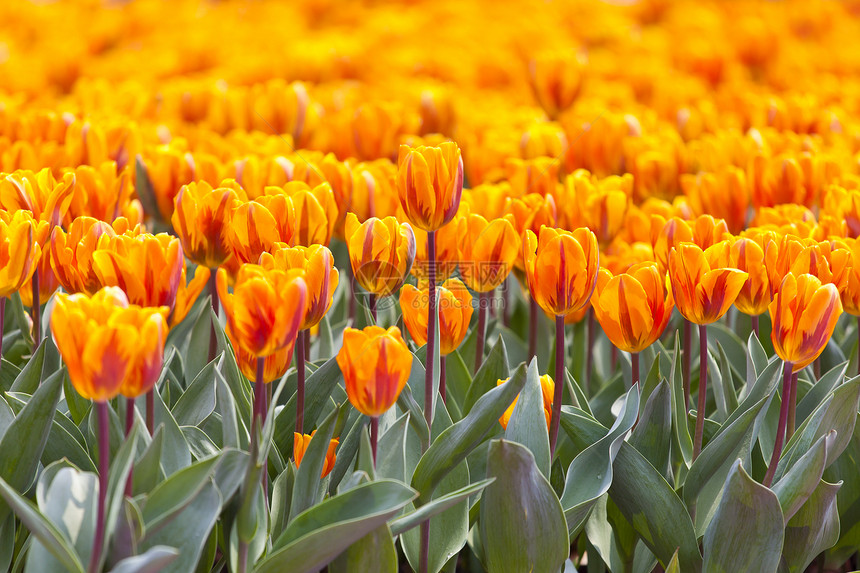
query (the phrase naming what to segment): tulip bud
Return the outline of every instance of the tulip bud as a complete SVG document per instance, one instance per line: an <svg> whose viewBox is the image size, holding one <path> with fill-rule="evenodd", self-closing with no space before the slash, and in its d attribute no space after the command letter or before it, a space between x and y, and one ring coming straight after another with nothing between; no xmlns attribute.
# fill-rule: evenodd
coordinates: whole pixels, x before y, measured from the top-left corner
<svg viewBox="0 0 860 573"><path fill-rule="evenodd" d="M423 147L411 148L401 145L398 161L397 189L402 207L410 221L417 227L428 232L437 230L450 222L458 210L463 187L464 169L461 154L457 144L450 142L444 142L438 147Z"/></svg>
<svg viewBox="0 0 860 573"><path fill-rule="evenodd" d="M460 346L468 331L473 310L471 294L459 279L449 279L437 288L439 320L439 333L440 354L444 356L453 352ZM400 295L400 303L404 322L412 338L419 347L427 343L427 330L429 314L429 290L425 288L419 289L407 283L402 289Z"/></svg>

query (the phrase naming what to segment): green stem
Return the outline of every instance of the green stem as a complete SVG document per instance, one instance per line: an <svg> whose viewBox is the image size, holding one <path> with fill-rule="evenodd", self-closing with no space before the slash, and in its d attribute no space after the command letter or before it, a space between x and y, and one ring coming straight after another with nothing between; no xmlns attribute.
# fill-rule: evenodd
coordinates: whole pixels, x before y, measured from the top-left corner
<svg viewBox="0 0 860 573"><path fill-rule="evenodd" d="M557 442L563 393L564 381L564 347L565 343L564 334L564 316L556 316L556 341L555 364L555 378L554 395L552 407L552 414L550 426L550 439L551 459L554 454Z"/></svg>
<svg viewBox="0 0 860 573"><path fill-rule="evenodd" d="M97 511L97 520L91 557L88 569L88 573L98 573L101 567L105 533L106 509L106 498L108 486L109 460L109 419L107 402L98 400L95 404L98 426L99 480L99 487Z"/></svg>
<svg viewBox="0 0 860 573"><path fill-rule="evenodd" d="M693 460L695 460L701 452L702 448L706 402L707 390L708 360L707 333L707 325L699 325L700 345L700 374L694 443Z"/></svg>
<svg viewBox="0 0 860 573"><path fill-rule="evenodd" d="M785 362L783 370L783 378L782 399L777 432L771 459L768 466L763 482L766 487L770 487L773 480L784 442L786 428L787 424L792 373L793 368L791 362Z"/></svg>

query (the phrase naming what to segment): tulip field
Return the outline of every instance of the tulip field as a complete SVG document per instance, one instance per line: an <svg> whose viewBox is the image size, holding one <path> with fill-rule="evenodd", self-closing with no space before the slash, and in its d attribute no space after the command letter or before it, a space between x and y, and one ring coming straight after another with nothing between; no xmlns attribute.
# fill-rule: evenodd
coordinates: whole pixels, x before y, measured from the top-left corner
<svg viewBox="0 0 860 573"><path fill-rule="evenodd" d="M0 3L0 571L19 573L831 573L860 571L860 46L860 1L670 0L342 0L5 0Z"/></svg>

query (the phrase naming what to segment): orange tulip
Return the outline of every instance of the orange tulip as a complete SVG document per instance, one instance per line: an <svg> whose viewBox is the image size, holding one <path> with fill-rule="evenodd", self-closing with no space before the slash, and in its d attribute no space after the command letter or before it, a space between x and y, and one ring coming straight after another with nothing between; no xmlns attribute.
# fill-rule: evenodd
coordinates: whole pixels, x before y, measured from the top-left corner
<svg viewBox="0 0 860 573"><path fill-rule="evenodd" d="M460 272L462 280L474 291L482 293L489 292L501 285L512 270L520 249L521 242L509 217L488 221L480 215L471 214L460 219L458 233L460 237L459 250Z"/></svg>
<svg viewBox="0 0 860 573"><path fill-rule="evenodd" d="M458 216L436 232L436 252L435 269L437 281L442 281L449 277L457 268L459 261L459 251L458 246L460 242ZM430 264L427 257L428 253L427 243L428 233L420 229L415 231L416 247L416 258L411 270L412 275L420 280L429 278Z"/></svg>
<svg viewBox="0 0 860 573"><path fill-rule="evenodd" d="M669 276L675 303L680 313L690 322L700 325L707 325L721 318L734 302L748 278L748 274L737 269L721 267L716 259L723 246L713 246L705 250L693 243L684 242L680 244L672 250L669 256Z"/></svg>
<svg viewBox="0 0 860 573"><path fill-rule="evenodd" d="M27 210L33 213L35 219L48 222L50 227L39 240L44 244L50 233L50 229L61 224L71 203L75 185L75 176L71 173L67 173L57 182L50 169L46 168L36 173L23 170L7 175L0 180L0 207L8 211Z"/></svg>
<svg viewBox="0 0 860 573"><path fill-rule="evenodd" d="M304 271L295 269L289 271L269 270L257 265L246 264L240 267L232 293L228 293L226 270L220 269L217 275L217 288L220 301L226 315L228 336L248 353L258 358L269 356L282 349L289 348L291 352L306 312L308 295Z"/></svg>
<svg viewBox="0 0 860 573"><path fill-rule="evenodd" d="M664 222L659 215L651 218L652 243L657 261L664 268L668 268L668 261L671 250L684 242L693 242L704 250L724 239L729 232L725 221L715 218L710 215L702 215L691 221L684 221L680 218L674 217Z"/></svg>
<svg viewBox="0 0 860 573"><path fill-rule="evenodd" d="M615 275L605 268L600 269L594 294L591 301L596 317L608 338L620 350L632 353L639 353L659 338L665 329L674 308L674 302L672 293L667 284L666 276L655 263L644 262L633 266L624 273Z"/></svg>
<svg viewBox="0 0 860 573"><path fill-rule="evenodd" d="M355 213L360 223L372 217L383 219L390 216L395 216L400 206L400 202L395 186L397 174L396 166L390 160L379 160L371 162L358 164L353 170L353 191L351 203L346 209Z"/></svg>
<svg viewBox="0 0 860 573"><path fill-rule="evenodd" d="M288 345L263 358L263 383L268 384L281 379L286 373L290 367L293 356L293 346ZM237 339L230 338L233 347L237 363L242 374L251 382L256 382L257 357L244 349Z"/></svg>
<svg viewBox="0 0 860 573"><path fill-rule="evenodd" d="M126 217L133 225L143 222L143 208L136 196L133 181L133 169L129 167L119 170L115 161L106 161L97 165L81 165L68 171L74 175L74 184L71 202L64 220L64 224L69 224L78 217L87 216L109 223L119 217Z"/></svg>
<svg viewBox="0 0 860 573"><path fill-rule="evenodd" d="M565 184L567 194L573 196L574 201L567 205L567 210L576 212L561 218L581 226L587 227L595 233L601 245L608 245L623 228L630 202L630 195L632 191L632 181L630 177L610 177L601 181L595 179L583 170L579 170L566 179Z"/></svg>
<svg viewBox="0 0 860 573"><path fill-rule="evenodd" d="M184 318L209 279L210 273L206 268L198 267L192 280L186 284L186 265L179 239L163 233L157 235L145 234L135 235L128 233L113 237L92 255L94 272L101 284L107 286L120 286L132 304L149 307L167 306L170 311L170 325L176 325Z"/></svg>
<svg viewBox="0 0 860 573"><path fill-rule="evenodd" d="M78 217L71 223L68 234L60 227L54 227L51 240L51 263L55 276L64 289L70 293L81 293L93 295L104 286L95 271L93 254L100 249L107 248L110 240L116 233L110 224L88 217Z"/></svg>
<svg viewBox="0 0 860 573"><path fill-rule="evenodd" d="M37 225L29 211L19 210L12 213L5 211L0 211L0 298L4 299L17 292L28 282L36 270L36 266L41 257L41 248L36 238L36 229Z"/></svg>
<svg viewBox="0 0 860 573"><path fill-rule="evenodd" d="M158 214L163 220L167 221L171 219L174 207L174 199L182 187L194 181L220 181L216 157L201 153L184 152L176 148L168 146L164 146L146 154L146 158L142 163L143 175L148 179L157 204Z"/></svg>
<svg viewBox="0 0 860 573"><path fill-rule="evenodd" d="M294 448L293 453L297 469L299 467L312 438L316 434L316 429L310 434L300 434L294 431ZM330 441L326 454L321 476L321 478L325 478L333 470L336 459L336 449L339 443L339 438L333 438Z"/></svg>
<svg viewBox="0 0 860 573"><path fill-rule="evenodd" d="M538 235L528 230L523 243L523 252L527 281L531 297L549 316L565 316L580 309L588 303L595 288L599 267L599 253L596 236L587 228L580 228L570 232L543 226Z"/></svg>
<svg viewBox="0 0 860 573"><path fill-rule="evenodd" d="M529 80L535 98L550 119L556 119L566 110L572 106L582 90L584 73L584 63L577 55L560 52L545 52L538 55L529 65Z"/></svg>
<svg viewBox="0 0 860 573"><path fill-rule="evenodd" d="M751 233L747 235L718 243L715 249L715 259L720 267L735 268L748 274L747 278L734 303L738 310L745 314L752 316L758 316L765 312L771 300L771 294L769 278L765 266L765 246L772 240L772 236L767 233Z"/></svg>
<svg viewBox="0 0 860 573"><path fill-rule="evenodd" d="M849 247L851 251L851 263L847 275L847 279L844 288L840 290L841 299L843 306L843 310L847 313L854 316L860 316L860 241L854 240L849 243Z"/></svg>
<svg viewBox="0 0 860 573"><path fill-rule="evenodd" d="M158 378L162 366L164 342L167 333L166 318L168 308L143 308L130 304L122 290L108 286L91 297L81 294L58 294L51 318L51 328L55 342L68 369L70 380L77 391L85 398L97 401L107 401L121 394L132 399L148 392Z"/></svg>
<svg viewBox="0 0 860 573"><path fill-rule="evenodd" d="M513 196L521 196L527 194L536 193L542 196L555 195L560 185L559 180L559 160L555 158L541 157L534 159L527 159L509 158L505 163L505 170L506 178L511 186Z"/></svg>
<svg viewBox="0 0 860 573"><path fill-rule="evenodd" d="M732 166L727 166L716 173L700 173L696 175L686 174L680 177L681 186L694 213L698 215L709 214L724 219L730 232L739 233L745 227L749 202L749 193L744 172L739 168Z"/></svg>
<svg viewBox="0 0 860 573"><path fill-rule="evenodd" d="M333 234L338 218L338 207L331 185L325 182L312 188L302 182L292 182L286 184L283 189L270 187L265 190L266 194L275 194L284 193L291 198L295 211L295 226L292 241L292 245L310 246L314 244L328 245Z"/></svg>
<svg viewBox="0 0 860 573"><path fill-rule="evenodd" d="M543 407L547 425L549 429L552 412L552 404L554 395L555 385L553 379L548 375L543 375L539 377L543 399ZM517 396L499 420L503 428L506 429L511 418L519 396ZM510 379L497 380L497 386L501 385Z"/></svg>
<svg viewBox="0 0 860 573"><path fill-rule="evenodd" d="M471 294L459 279L449 279L437 287L439 323L440 354L444 356L453 352L460 346L468 331L473 310ZM408 283L401 289L400 302L404 322L416 345L421 346L427 343L427 332L429 312L429 292L427 288L420 289Z"/></svg>
<svg viewBox="0 0 860 573"><path fill-rule="evenodd" d="M297 226L295 209L292 199L283 193L264 195L237 207L233 214L229 236L232 252L235 259L232 264L237 267L243 263L257 263L261 254L272 250L278 242L293 245Z"/></svg>
<svg viewBox="0 0 860 573"><path fill-rule="evenodd" d="M824 283L833 283L840 291L844 288L848 278L848 269L851 263L851 253L847 246L838 243L818 242L785 234L779 241L773 240L766 245L765 254L765 266L768 274L772 297L788 272L798 276L802 274L813 274Z"/></svg>
<svg viewBox="0 0 860 573"><path fill-rule="evenodd" d="M784 278L774 299L768 307L773 325L771 339L775 350L779 357L792 365L794 373L801 370L816 360L823 351L831 336L843 309L837 288L832 284L825 284L813 275L807 274L795 275L789 272Z"/></svg>
<svg viewBox="0 0 860 573"><path fill-rule="evenodd" d="M540 157L547 157L558 159L564 156L568 148L568 142L566 134L559 124L552 122L536 122L529 125L527 129L523 134L520 143L521 156L525 159L534 159Z"/></svg>
<svg viewBox="0 0 860 573"><path fill-rule="evenodd" d="M757 155L753 160L750 167L750 179L752 202L755 207L765 207L792 203L806 206L810 206L814 199L815 190L808 185L807 177L801 165L796 158L787 156L769 157L762 155Z"/></svg>
<svg viewBox="0 0 860 573"><path fill-rule="evenodd" d="M503 217L507 212L508 199L512 196L512 190L508 181L498 183L485 183L465 190L462 199L460 214L475 213L480 215L489 220Z"/></svg>
<svg viewBox="0 0 860 573"><path fill-rule="evenodd" d="M343 345L336 358L344 377L348 398L355 408L363 414L372 417L378 417L385 413L396 401L410 375L413 357L396 326L387 330L377 326L369 326L361 330L346 328L343 334Z"/></svg>
<svg viewBox="0 0 860 573"><path fill-rule="evenodd" d="M361 224L353 213L348 213L345 223L345 233L353 274L360 285L369 292L381 296L387 296L396 291L403 284L414 262L416 245L414 234L410 225L406 223L399 223L393 216L383 219L371 218Z"/></svg>
<svg viewBox="0 0 860 573"><path fill-rule="evenodd" d="M300 330L312 328L318 324L331 307L333 296L338 284L339 278L338 270L334 266L334 257L328 248L318 244L308 247L301 246L290 248L283 245L272 253L264 253L260 259L260 265L267 270L275 270L288 271L295 269L304 271L304 279L307 290L307 307L305 316L300 326Z"/></svg>
<svg viewBox="0 0 860 573"><path fill-rule="evenodd" d="M171 220L173 226L182 243L184 254L194 263L213 269L224 263L232 254L228 240L234 210L241 204L239 195L230 187L219 187L215 189L207 182L193 182L182 187L175 199L175 207Z"/></svg>
<svg viewBox="0 0 860 573"><path fill-rule="evenodd" d="M458 209L462 192L464 175L463 161L458 146L452 142L444 142L438 147L423 147L411 148L404 145L400 147L398 163L397 188L401 204L409 219L417 227L428 232L437 230L451 221Z"/></svg>

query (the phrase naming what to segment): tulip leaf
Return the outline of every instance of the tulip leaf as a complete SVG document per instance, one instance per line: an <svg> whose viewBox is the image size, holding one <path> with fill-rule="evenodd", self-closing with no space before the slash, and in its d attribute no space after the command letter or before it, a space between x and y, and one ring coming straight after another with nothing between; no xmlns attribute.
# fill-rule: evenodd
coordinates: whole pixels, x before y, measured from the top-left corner
<svg viewBox="0 0 860 573"><path fill-rule="evenodd" d="M264 552L268 542L269 528L268 524L269 516L263 490L260 486L261 473L257 472L254 476L253 487L248 490L249 509L240 508L240 513L245 512L245 519L241 518L235 520L229 534L229 570L234 571L250 570ZM245 541L247 550L243 555L239 550L241 541ZM244 558L244 563L240 564L239 560Z"/></svg>
<svg viewBox="0 0 860 573"><path fill-rule="evenodd" d="M347 473L351 471L357 451L358 451L361 437L362 429L366 424L367 418L353 408L349 408L349 413L344 431L341 434L341 438L337 450L334 468L329 476L330 480L330 487L329 491L333 494L337 489L343 478Z"/></svg>
<svg viewBox="0 0 860 573"><path fill-rule="evenodd" d="M464 415L469 413L480 398L496 386L498 380L510 377L507 352L503 339L499 337L496 343L490 351L479 370L475 373L472 383L468 390L463 408Z"/></svg>
<svg viewBox="0 0 860 573"><path fill-rule="evenodd" d="M818 486L824 472L828 449L835 442L836 432L832 431L825 436L822 436L789 470L782 478L773 485L772 489L779 499L786 522L796 513L812 494Z"/></svg>
<svg viewBox="0 0 860 573"><path fill-rule="evenodd" d="M641 540L633 527L626 519L614 503L607 495L603 495L598 500L585 525L585 532L589 541L596 549L594 554L598 554L607 565L610 571L618 571L649 572L653 571L657 561Z"/></svg>
<svg viewBox="0 0 860 573"><path fill-rule="evenodd" d="M61 369L48 377L38 388L0 438L0 477L16 491L26 491L33 480L53 425L54 414L59 400L62 387L63 373ZM9 507L2 503L0 507L0 519L4 519L8 515Z"/></svg>
<svg viewBox="0 0 860 573"><path fill-rule="evenodd" d="M443 432L430 446L419 461L412 478L412 486L420 492L422 503L429 501L440 481L474 449L478 446L489 431L496 426L500 417L509 406L525 384L526 376L525 366L521 365L506 383L494 388L479 398L466 416Z"/></svg>
<svg viewBox="0 0 860 573"><path fill-rule="evenodd" d="M413 396L409 385L407 384L403 389L397 399L397 405L404 411L410 413L409 422L410 426L416 433L422 444L429 444L430 440L430 431L428 426L422 409ZM413 365L413 374L410 379L413 377L416 367L421 367L420 363L416 365L414 360Z"/></svg>
<svg viewBox="0 0 860 573"><path fill-rule="evenodd" d="M754 571L764 573L777 573L784 539L782 511L777 497L772 491L753 480L744 470L740 460L735 460L726 480L722 498L704 536L704 573L732 573L742 571Z"/></svg>
<svg viewBox="0 0 860 573"><path fill-rule="evenodd" d="M183 354L185 369L185 379L187 383L196 379L210 361L209 354L210 338L213 334L213 328L220 328L220 323L212 310L211 297L205 294L199 297L197 302L200 306ZM213 362L217 361L219 352L216 351ZM216 349L217 347L217 334L216 336Z"/></svg>
<svg viewBox="0 0 860 573"><path fill-rule="evenodd" d="M716 344L717 348L722 348L729 360L728 361L731 368L740 367L746 367L747 351L742 340L737 335L734 331L728 328L724 323L718 321L708 325L708 333L711 340L711 345ZM746 373L745 371L736 371L738 376L743 379ZM727 372L721 375L727 376L731 373Z"/></svg>
<svg viewBox="0 0 860 573"><path fill-rule="evenodd" d="M186 507L205 489L210 481L221 458L219 454L208 459L197 462L175 473L162 482L146 497L141 508L144 522L148 533L161 528Z"/></svg>
<svg viewBox="0 0 860 573"><path fill-rule="evenodd" d="M741 458L746 467L751 467L751 454L756 437L761 414L771 398L765 397L713 438L702 451L700 455L692 465L684 482L683 497L689 507L696 507L696 531L703 532L716 509L726 476L731 472L736 458Z"/></svg>
<svg viewBox="0 0 860 573"><path fill-rule="evenodd" d="M252 395L250 384L241 373L235 358L234 352L230 350L223 353L219 363L219 369L225 381L233 396L238 414L237 421L240 430L240 438L248 435L248 427L244 422L250 420L252 409ZM218 328L216 332L220 347L231 349L222 329Z"/></svg>
<svg viewBox="0 0 860 573"><path fill-rule="evenodd" d="M222 447L239 448L243 447L239 431L239 424L237 416L237 411L235 399L229 389L222 373L217 368L214 372L216 401L218 410L220 417L221 441Z"/></svg>
<svg viewBox="0 0 860 573"><path fill-rule="evenodd" d="M672 403L672 416L673 434L675 446L681 454L684 464L688 469L692 461L693 444L687 421L687 413L683 388L683 382L681 360L680 341L676 332L674 349L669 377L671 399Z"/></svg>
<svg viewBox="0 0 860 573"><path fill-rule="evenodd" d="M631 436L629 441L660 473L665 474L668 467L672 434L671 426L672 422L671 392L667 382L663 381L656 388L649 397L639 420Z"/></svg>
<svg viewBox="0 0 860 573"><path fill-rule="evenodd" d="M216 402L216 386L214 382L215 360L205 365L199 372L191 383L181 395L171 410L173 417L180 426L198 426L215 410Z"/></svg>
<svg viewBox="0 0 860 573"><path fill-rule="evenodd" d="M473 483L467 486L438 497L410 512L390 522L391 530L393 535L400 535L413 528L419 526L422 522L439 514L480 492L487 486L494 481L494 477Z"/></svg>
<svg viewBox="0 0 860 573"><path fill-rule="evenodd" d="M211 531L214 526L221 511L223 499L213 481L209 479L203 483L196 495L168 522L155 529L147 528L145 536L140 545L140 551L145 552L159 546L175 547L178 552L178 557L159 570L163 573L186 573L194 570L207 543Z"/></svg>
<svg viewBox="0 0 860 573"><path fill-rule="evenodd" d="M747 359L747 370L746 377L747 383L750 387L761 374L767 366L769 362L768 356L755 333L751 331L747 345L748 352Z"/></svg>
<svg viewBox="0 0 860 573"><path fill-rule="evenodd" d="M300 513L315 505L319 500L321 475L325 462L327 452L340 409L334 409L321 424L312 438L303 456L301 465L297 468L291 504L290 515L291 520Z"/></svg>
<svg viewBox="0 0 860 573"><path fill-rule="evenodd" d="M448 399L452 399L463 409L468 391L472 384L472 375L459 351L456 351L446 356L446 373L447 371L446 383Z"/></svg>
<svg viewBox="0 0 860 573"><path fill-rule="evenodd" d="M406 437L409 421L409 413L405 413L394 422L378 440L378 457L376 469L377 476L406 482L405 469L405 459Z"/></svg>
<svg viewBox="0 0 860 573"><path fill-rule="evenodd" d="M190 448L178 424L162 398L156 386L152 388L154 408L154 420L155 428L163 424L164 438L164 445L162 452L161 464L167 477L191 464L192 460Z"/></svg>
<svg viewBox="0 0 860 573"><path fill-rule="evenodd" d="M826 468L845 450L852 438L857 418L858 407L860 407L860 376L857 376L837 387L830 395L809 417L798 429L789 441L778 464L775 476L779 478L803 455L807 452L818 439L833 430L838 432L832 447L828 447Z"/></svg>
<svg viewBox="0 0 860 573"><path fill-rule="evenodd" d="M820 378L797 404L796 409L797 422L801 423L825 400L827 395L843 381L848 367L848 362L844 362L825 373Z"/></svg>
<svg viewBox="0 0 860 573"><path fill-rule="evenodd" d="M17 493L16 488L0 477L0 495L14 512L33 537L34 537L69 571L77 573L84 573L85 569L71 541L29 500Z"/></svg>
<svg viewBox="0 0 860 573"><path fill-rule="evenodd" d="M40 385L45 359L47 344L43 341L35 351L31 358L27 362L11 386L9 392L19 392L33 395Z"/></svg>
<svg viewBox="0 0 860 573"><path fill-rule="evenodd" d="M548 432L545 414L543 394L538 371L536 358L532 360L527 369L525 384L516 403L505 433L505 439L525 445L532 453L535 458L535 462L543 475L547 477L550 475L550 452Z"/></svg>
<svg viewBox="0 0 860 573"><path fill-rule="evenodd" d="M786 524L783 552L783 561L789 573L802 573L821 552L835 545L840 536L840 525L837 507L837 494L842 483L832 484L821 481L810 497Z"/></svg>
<svg viewBox="0 0 860 573"><path fill-rule="evenodd" d="M384 524L382 526L372 531L351 545L332 562L328 565L328 572L333 573L357 573L361 572L398 573L398 557L393 537L388 525Z"/></svg>
<svg viewBox="0 0 860 573"><path fill-rule="evenodd" d="M164 474L160 463L164 441L164 427L162 426L156 429L149 444L139 458L134 469L133 476L133 491L134 495L139 495L142 493L147 493L153 489L155 485L164 479Z"/></svg>
<svg viewBox="0 0 860 573"><path fill-rule="evenodd" d="M272 539L277 538L288 524L290 512L290 507L295 478L295 467L293 463L288 463L284 471L279 474L274 480L271 493L270 532Z"/></svg>
<svg viewBox="0 0 860 573"><path fill-rule="evenodd" d="M125 495L125 488L128 476L133 466L140 433L140 426L135 424L111 461L108 478L107 501L107 510L105 532L106 539L110 539L118 519Z"/></svg>
<svg viewBox="0 0 860 573"><path fill-rule="evenodd" d="M256 573L277 573L288 570L294 573L314 573L329 563L353 543L384 524L418 495L413 489L399 482L388 480L379 480L361 484L326 500L298 515L275 541L270 552L256 567Z"/></svg>
<svg viewBox="0 0 860 573"><path fill-rule="evenodd" d="M565 485L561 500L570 534L575 535L584 524L592 508L601 496L608 491L613 479L613 464L624 438L635 423L638 414L639 386L635 384L622 399L620 413L612 427L606 434L595 441L574 458L567 471ZM561 424L568 433L576 432L576 424L572 423L567 411L561 418Z"/></svg>
<svg viewBox="0 0 860 573"><path fill-rule="evenodd" d="M531 452L525 446L505 440L495 440L490 443L487 466L487 476L497 480L482 493L480 524L481 541L485 550L487 571L493 573L531 571L537 573L553 573L558 571L570 554L568 531L562 507L550 484L540 471Z"/></svg>
<svg viewBox="0 0 860 573"><path fill-rule="evenodd" d="M142 554L129 557L118 562L110 571L110 573L159 573L179 556L178 550L172 547L158 545L151 548Z"/></svg>
<svg viewBox="0 0 860 573"><path fill-rule="evenodd" d="M719 428L717 432L711 439L715 439L721 433L727 430L737 419L746 414L748 410L759 404L763 398L774 395L775 391L781 379L783 365L782 360L772 359L757 378L752 386L747 387L747 391L735 410L731 412L725 421Z"/></svg>
<svg viewBox="0 0 860 573"><path fill-rule="evenodd" d="M669 563L666 565L665 573L680 573L680 568L678 556L678 551L677 549Z"/></svg>
<svg viewBox="0 0 860 573"><path fill-rule="evenodd" d="M96 467L88 452L84 448L81 442L83 438L78 428L60 412L56 412L45 448L41 457L41 463L46 466L54 462L65 458L84 471L95 471ZM74 433L80 436L80 441Z"/></svg>

